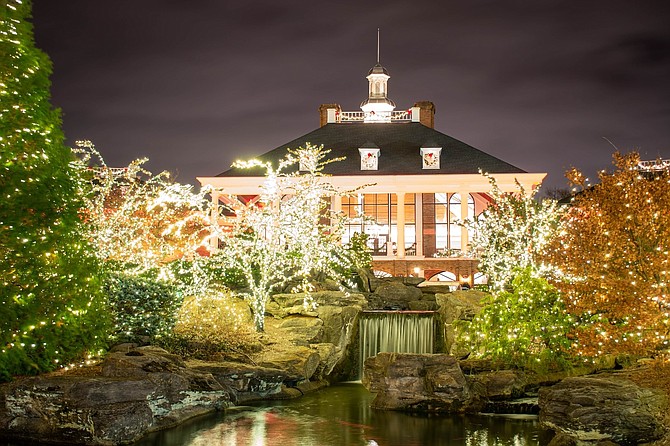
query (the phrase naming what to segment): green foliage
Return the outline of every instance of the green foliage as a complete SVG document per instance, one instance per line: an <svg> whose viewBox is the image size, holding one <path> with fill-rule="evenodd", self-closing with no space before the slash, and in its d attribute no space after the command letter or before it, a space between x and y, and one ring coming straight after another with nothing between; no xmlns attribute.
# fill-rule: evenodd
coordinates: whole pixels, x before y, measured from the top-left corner
<svg viewBox="0 0 670 446"><path fill-rule="evenodd" d="M461 340L469 344L475 355L506 363L533 368L546 367L552 364L564 363L570 342L566 335L573 327L572 319L566 312L559 293L545 279L534 276L530 267L516 272L510 286L510 290L494 294L482 301L484 308L471 322L463 322L459 328Z"/></svg>
<svg viewBox="0 0 670 446"><path fill-rule="evenodd" d="M181 305L182 299L175 286L148 274L138 276L134 276L122 273L109 273L105 285L105 289L114 318L115 325L112 337L115 341L136 341L142 337L159 338L170 334L177 320L177 313Z"/></svg>
<svg viewBox="0 0 670 446"><path fill-rule="evenodd" d="M0 373L0 379L7 379L12 375L47 371L70 362L85 358L87 354L102 347L106 338L107 320L99 275L99 266L85 237L86 229L79 214L86 183L71 167L71 151L64 144L59 111L52 108L50 101L50 82L51 64L47 56L35 47L32 26L28 20L31 10L31 1L10 0L3 3L0 19L0 194L2 202L0 209Z"/></svg>
<svg viewBox="0 0 670 446"><path fill-rule="evenodd" d="M359 269L369 269L372 265L372 258L368 244L367 246L369 235L364 233L356 232L351 237L348 244L345 246L348 262L352 268Z"/></svg>
<svg viewBox="0 0 670 446"><path fill-rule="evenodd" d="M245 284L245 280L244 275L239 268L225 266L221 258L222 254L220 252L207 257L198 256L191 259L183 258L178 259L171 262L165 266L181 292L186 296L190 296L200 294L204 292L222 288L233 289L237 289L242 288Z"/></svg>

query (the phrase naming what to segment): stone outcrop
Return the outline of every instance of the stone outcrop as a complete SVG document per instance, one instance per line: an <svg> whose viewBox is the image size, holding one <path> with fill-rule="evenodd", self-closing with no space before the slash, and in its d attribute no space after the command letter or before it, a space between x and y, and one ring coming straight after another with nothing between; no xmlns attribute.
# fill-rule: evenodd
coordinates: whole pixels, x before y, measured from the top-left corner
<svg viewBox="0 0 670 446"><path fill-rule="evenodd" d="M490 371L484 372L474 375L466 375L466 378L471 388L484 398L494 401L509 400L523 397L525 394L525 390L527 383L525 373L519 370L500 370L496 371Z"/></svg>
<svg viewBox="0 0 670 446"><path fill-rule="evenodd" d="M668 410L667 396L662 391L640 387L631 381L616 377L598 377L575 377L567 378L552 387L541 388L539 393L540 421L545 427L581 442L612 441L621 445L632 445L653 441L662 437L666 431L664 418Z"/></svg>
<svg viewBox="0 0 670 446"><path fill-rule="evenodd" d="M42 375L5 384L0 387L0 436L31 442L47 438L52 442L98 445L122 444L136 441L146 433L173 426L191 417L253 400L282 396L304 378L303 374L274 368L235 363L194 361L185 361L159 348L148 346L110 353L99 366ZM305 391L298 387L295 392L300 395ZM313 386L303 386L307 391Z"/></svg>
<svg viewBox="0 0 670 446"><path fill-rule="evenodd" d="M340 291L319 291L311 294L317 305L315 309L303 306L304 294L275 294L266 309L272 318L266 318L266 330L273 343L254 359L259 365L282 368L302 375L304 379L320 380L325 379L337 380L342 379L353 379L352 372L358 369L355 363L357 350L353 342L358 332L358 315L366 304L365 296L354 292L347 295Z"/></svg>
<svg viewBox="0 0 670 446"><path fill-rule="evenodd" d="M448 355L432 354L408 354L380 353L376 356L369 358L365 361L363 384L370 391L376 394L371 406L380 409L445 413L460 413L476 411L481 405L476 395L472 394L469 386L456 358Z"/></svg>
<svg viewBox="0 0 670 446"><path fill-rule="evenodd" d="M381 283L377 286L374 292L380 302L377 306L381 306L381 308L373 308L376 309L399 310L405 310L409 309L409 302L421 300L423 294L420 289L413 285L407 285L402 282L389 280Z"/></svg>
<svg viewBox="0 0 670 446"><path fill-rule="evenodd" d="M174 425L185 419L211 411L228 407L231 403L230 391L210 374L187 369L179 359L158 348L146 347L132 350L127 353L112 353L100 367L86 372L96 371L95 375L72 373L55 373L16 381L2 386L4 409L0 415L0 433L11 438L29 440L48 438L52 441L97 445L116 444L134 441L146 433Z"/></svg>
<svg viewBox="0 0 670 446"><path fill-rule="evenodd" d="M467 291L456 291L452 293L435 294L436 301L439 307L438 311L444 324L445 334L445 351L456 356L461 356L468 353L469 349L458 345L456 341L455 331L455 324L461 321L471 321L473 318L481 309L480 301L487 294L473 290Z"/></svg>

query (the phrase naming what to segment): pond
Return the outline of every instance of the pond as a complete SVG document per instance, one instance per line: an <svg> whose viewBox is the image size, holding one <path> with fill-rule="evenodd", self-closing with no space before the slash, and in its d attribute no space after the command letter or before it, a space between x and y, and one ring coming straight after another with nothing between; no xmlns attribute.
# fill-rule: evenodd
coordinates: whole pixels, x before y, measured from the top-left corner
<svg viewBox="0 0 670 446"><path fill-rule="evenodd" d="M549 444L551 433L540 428L535 416L428 416L370 409L370 403L373 397L360 383L342 383L293 400L262 402L197 418L167 431L150 434L134 446L324 446L328 445L365 446L537 446Z"/></svg>

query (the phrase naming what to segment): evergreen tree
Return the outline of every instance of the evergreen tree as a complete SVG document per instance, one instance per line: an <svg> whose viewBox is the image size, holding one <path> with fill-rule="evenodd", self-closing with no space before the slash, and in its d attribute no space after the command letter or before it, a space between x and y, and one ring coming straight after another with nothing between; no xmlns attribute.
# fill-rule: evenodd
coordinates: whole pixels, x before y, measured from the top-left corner
<svg viewBox="0 0 670 446"><path fill-rule="evenodd" d="M98 265L84 236L83 223L80 214L84 181L71 167L72 153L64 144L59 111L52 108L50 101L50 81L51 65L47 55L35 47L32 25L28 20L31 13L31 1L7 0L0 3L0 282L0 379L7 379L12 375L46 371L82 358L92 349L99 347L105 336L105 322Z"/></svg>

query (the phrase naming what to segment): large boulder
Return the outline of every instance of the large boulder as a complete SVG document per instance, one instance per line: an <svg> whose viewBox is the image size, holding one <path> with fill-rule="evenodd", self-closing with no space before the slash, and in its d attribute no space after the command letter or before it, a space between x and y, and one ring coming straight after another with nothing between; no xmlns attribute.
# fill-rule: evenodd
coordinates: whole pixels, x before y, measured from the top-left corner
<svg viewBox="0 0 670 446"><path fill-rule="evenodd" d="M228 390L234 403L239 404L267 398L280 393L286 385L292 386L296 383L305 379L303 375L296 372L292 372L274 367L227 362L210 362L198 360L188 360L187 365L189 370L211 376Z"/></svg>
<svg viewBox="0 0 670 446"><path fill-rule="evenodd" d="M465 375L472 389L476 391L483 397L489 400L497 401L514 399L524 396L526 384L525 373L519 370L498 370L484 372L473 375Z"/></svg>
<svg viewBox="0 0 670 446"><path fill-rule="evenodd" d="M446 413L459 413L476 411L478 401L472 395L466 379L455 357L449 355L381 353L365 360L363 383L368 390L376 394L371 406L379 409Z"/></svg>
<svg viewBox="0 0 670 446"><path fill-rule="evenodd" d="M456 330L455 325L460 321L471 321L474 317L482 308L480 301L487 294L474 290L467 291L456 291L452 293L436 294L436 301L439 307L438 311L444 324L445 332L445 351L456 356L463 356L469 352L469 348L459 345L456 341Z"/></svg>
<svg viewBox="0 0 670 446"><path fill-rule="evenodd" d="M267 349L258 356L256 360L258 364L263 367L283 370L289 375L296 377L295 382L310 380L319 366L321 360L320 356L316 350L309 347L295 345L288 347Z"/></svg>
<svg viewBox="0 0 670 446"><path fill-rule="evenodd" d="M60 372L15 381L2 386L2 402L0 412L0 436L31 442L41 441L46 438L53 442L88 444L93 445L123 444L135 441L148 432L172 426L191 417L231 406L230 391L209 373L186 369L180 361L176 361L165 351L155 348L138 348L125 353L121 352L113 353L104 361L101 367L81 369L73 373Z"/></svg>
<svg viewBox="0 0 670 446"><path fill-rule="evenodd" d="M374 293L378 297L381 307L376 309L406 310L409 308L409 302L421 300L422 294L421 290L414 285L407 285L402 282L389 280L383 282L377 286Z"/></svg>
<svg viewBox="0 0 670 446"><path fill-rule="evenodd" d="M351 370L358 370L354 363L358 354L353 343L358 331L357 323L359 314L366 302L365 297L359 293L345 293L341 291L324 290L312 293L311 298L316 304L316 308L304 308L304 294L274 294L270 308L273 318L266 318L265 349L252 358L257 364L275 368L284 368L291 373L297 373L305 379L319 380L326 379L353 379Z"/></svg>
<svg viewBox="0 0 670 446"><path fill-rule="evenodd" d="M668 409L667 396L659 390L640 387L631 381L616 377L570 377L551 387L541 388L539 393L540 421L544 427L549 428L580 441L599 441L610 440L622 445L633 445L653 441L662 437L666 430L664 418Z"/></svg>

